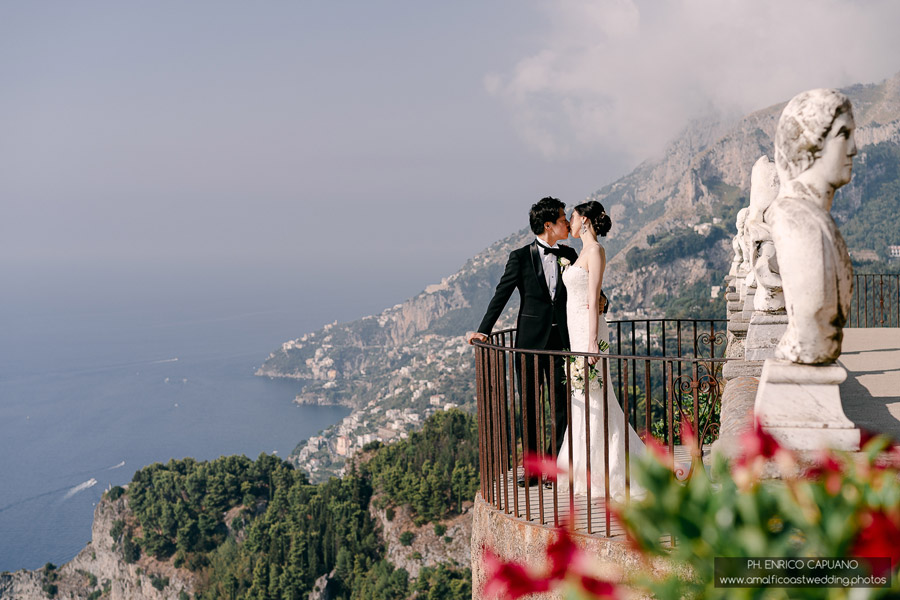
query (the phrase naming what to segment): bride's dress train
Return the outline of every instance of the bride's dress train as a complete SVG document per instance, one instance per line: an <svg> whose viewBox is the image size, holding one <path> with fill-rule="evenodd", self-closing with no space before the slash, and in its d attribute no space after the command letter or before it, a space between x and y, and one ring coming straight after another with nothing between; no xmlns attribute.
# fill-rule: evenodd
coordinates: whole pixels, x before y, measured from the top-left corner
<svg viewBox="0 0 900 600"><path fill-rule="evenodd" d="M630 497L639 499L647 494L634 480L636 458L646 453L645 445L631 426L625 422L625 417L612 386L607 386L608 428L608 442L604 440L603 387L596 379L590 382L589 404L590 408L590 468L591 496L596 499L605 497L604 448L608 447L610 486L610 497L620 502L625 499L625 476L626 468L625 435L628 435L630 462ZM573 441L572 462L574 478L574 493L587 494L587 456L585 422L585 391L572 389L571 415L572 431L566 430L557 462L558 469L564 474L559 477L559 489L566 492L569 487L569 441L570 433ZM567 316L571 348L572 352L587 352L589 338L587 300L588 272L577 266L571 266L562 275L568 293ZM605 316L600 314L598 326L598 339L609 342L609 331ZM608 361L606 372L602 377L604 384L611 381ZM602 360L594 366L599 370Z"/></svg>

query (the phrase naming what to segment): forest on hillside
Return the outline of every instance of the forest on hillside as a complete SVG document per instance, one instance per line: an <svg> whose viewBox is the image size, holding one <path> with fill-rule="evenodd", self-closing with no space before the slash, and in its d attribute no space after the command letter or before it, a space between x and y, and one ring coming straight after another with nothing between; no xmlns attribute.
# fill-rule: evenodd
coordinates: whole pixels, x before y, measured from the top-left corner
<svg viewBox="0 0 900 600"><path fill-rule="evenodd" d="M202 574L203 583L198 599L305 599L321 575L331 573L333 597L350 600L390 600L410 597L453 600L471 597L471 571L451 567L423 568L415 580L384 559L384 549L368 507L375 491L382 491L391 503L409 504L420 519L435 521L461 512L463 500L471 500L478 485L476 468L476 425L473 417L456 410L434 414L419 432L394 445L368 447L365 462L353 463L345 477L313 485L305 474L279 458L262 453L255 462L241 455L200 462L189 458L150 465L137 472L128 488L115 487L106 494L113 500L127 494L133 517L115 522L110 533L124 562L135 562L143 553Z"/></svg>

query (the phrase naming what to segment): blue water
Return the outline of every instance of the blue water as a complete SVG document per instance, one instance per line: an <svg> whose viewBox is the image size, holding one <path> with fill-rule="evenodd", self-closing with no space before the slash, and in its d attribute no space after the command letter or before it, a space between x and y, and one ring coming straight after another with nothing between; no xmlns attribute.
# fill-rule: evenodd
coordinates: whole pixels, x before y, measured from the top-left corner
<svg viewBox="0 0 900 600"><path fill-rule="evenodd" d="M338 305L309 294L305 287L273 273L243 278L233 272L194 278L190 273L84 273L59 280L38 272L4 273L6 284L0 294L0 571L37 568L49 561L58 565L72 558L90 539L93 508L107 486L127 483L142 465L190 456L203 460L236 453L254 458L264 451L286 457L298 442L340 420L348 411L339 407L300 407L292 402L301 382L254 377L253 372L281 342L321 326L328 321L363 315L371 306Z"/></svg>

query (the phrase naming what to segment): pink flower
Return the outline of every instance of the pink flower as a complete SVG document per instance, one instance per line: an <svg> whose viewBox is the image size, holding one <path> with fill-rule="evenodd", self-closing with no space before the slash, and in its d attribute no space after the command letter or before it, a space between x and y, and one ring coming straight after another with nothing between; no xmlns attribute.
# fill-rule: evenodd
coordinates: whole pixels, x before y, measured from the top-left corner
<svg viewBox="0 0 900 600"><path fill-rule="evenodd" d="M669 455L666 447L653 436L648 436L645 441L645 445L651 456L652 456L660 463L665 464L668 460Z"/></svg>
<svg viewBox="0 0 900 600"><path fill-rule="evenodd" d="M483 589L484 598L503 598L514 600L533 593L544 592L550 590L550 579L543 577L535 577L523 566L514 562L506 562L501 559L489 549L484 549L483 559L487 576L487 580Z"/></svg>
<svg viewBox="0 0 900 600"><path fill-rule="evenodd" d="M575 544L567 530L559 528L557 539L548 545L546 552L550 565L550 571L549 578L553 580L560 580L564 578L568 570L573 566L579 566L576 564L580 559L580 550Z"/></svg>
<svg viewBox="0 0 900 600"><path fill-rule="evenodd" d="M557 481L560 474L564 474L564 471L560 470L557 464L556 458L549 455L543 455L535 453L527 453L523 461L523 465L527 476L539 474L544 476L551 481Z"/></svg>

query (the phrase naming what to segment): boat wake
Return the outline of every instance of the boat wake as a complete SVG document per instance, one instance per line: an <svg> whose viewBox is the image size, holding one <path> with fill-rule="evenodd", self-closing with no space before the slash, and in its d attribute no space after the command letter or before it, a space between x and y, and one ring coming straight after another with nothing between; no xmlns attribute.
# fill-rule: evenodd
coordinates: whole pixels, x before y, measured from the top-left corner
<svg viewBox="0 0 900 600"><path fill-rule="evenodd" d="M50 376L55 377L64 377L87 374L92 374L123 369L162 364L180 362L178 356L173 358L153 360L145 360L133 362L113 364L67 370L51 371L41 375L26 375L15 381L21 381L36 380Z"/></svg>
<svg viewBox="0 0 900 600"><path fill-rule="evenodd" d="M91 478L91 479L71 488L66 494L62 500L67 500L76 494L84 490L88 489L92 487L98 483L95 478Z"/></svg>
<svg viewBox="0 0 900 600"><path fill-rule="evenodd" d="M126 462L125 460L124 460L119 463L108 468L105 470L113 470L121 468L125 466Z"/></svg>
<svg viewBox="0 0 900 600"><path fill-rule="evenodd" d="M19 500L13 502L4 506L0 506L0 514L13 508L44 497L58 494L64 491L66 492L62 499L63 501L69 499L80 492L97 485L98 481L93 477L88 480L81 483L73 487L69 486L54 489L44 492ZM117 464L105 470L111 470L121 468L126 464L124 460Z"/></svg>
<svg viewBox="0 0 900 600"><path fill-rule="evenodd" d="M66 490L71 489L67 486L65 487L59 488L31 496L0 507L0 514L8 510L29 502L46 496L53 495Z"/></svg>

